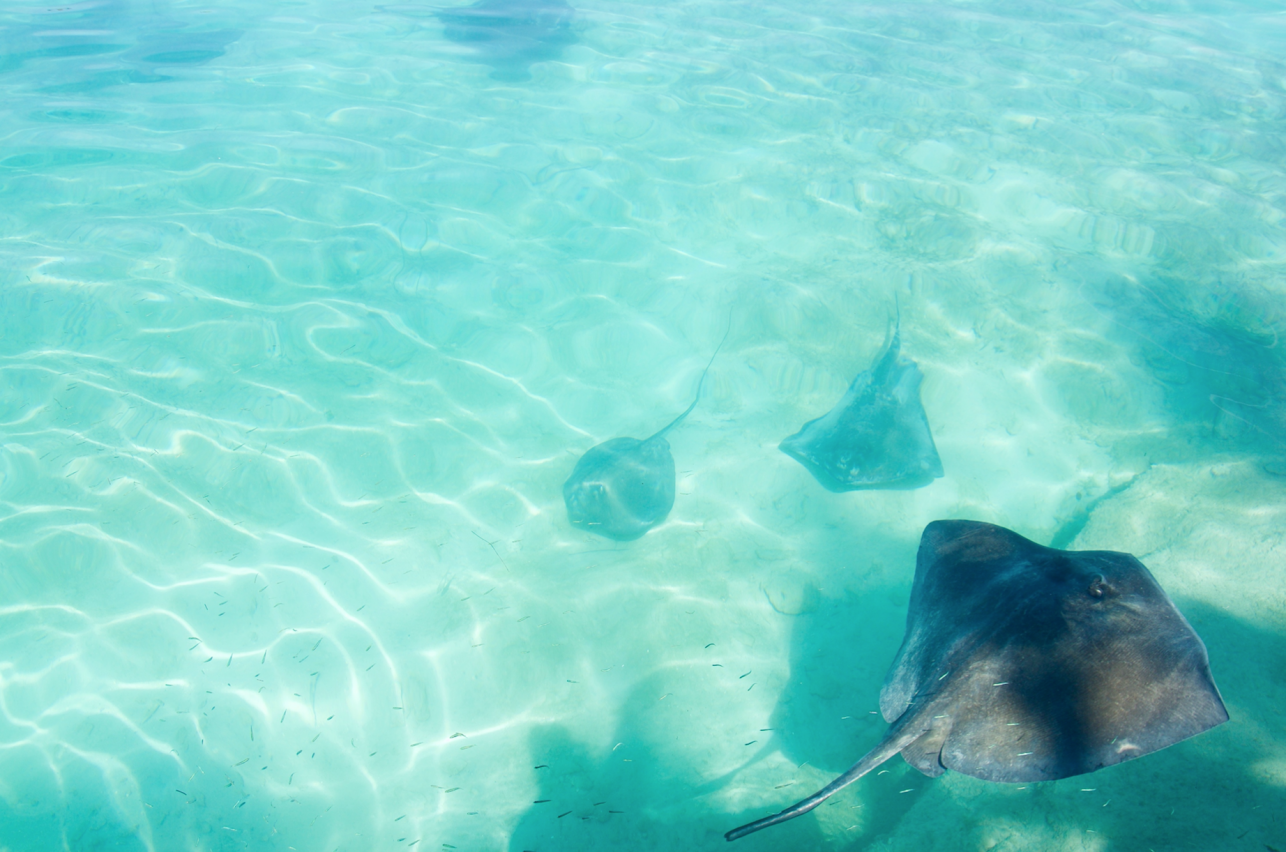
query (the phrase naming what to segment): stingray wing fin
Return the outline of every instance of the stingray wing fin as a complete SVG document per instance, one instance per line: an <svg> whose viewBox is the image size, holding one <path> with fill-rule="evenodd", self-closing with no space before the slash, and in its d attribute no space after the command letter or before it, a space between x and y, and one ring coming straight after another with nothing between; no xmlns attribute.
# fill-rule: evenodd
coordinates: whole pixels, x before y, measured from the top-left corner
<svg viewBox="0 0 1286 852"><path fill-rule="evenodd" d="M881 713L890 724L914 704L934 696L950 677L955 666L951 658L967 653L971 626L990 618L988 613L1008 598L1002 596L1010 582L998 567L1019 559L1032 559L1043 548L1009 530L991 524L965 520L939 520L927 525L921 538L908 612L904 641L889 669L880 697Z"/></svg>
<svg viewBox="0 0 1286 852"><path fill-rule="evenodd" d="M1106 635L1092 631L1051 648L1016 645L953 693L950 728L939 757L942 766L991 781L1026 782L1058 779L1090 772L1163 749L1225 722L1229 716L1211 676L1205 647L1173 605L1168 606L1170 618L1151 614L1148 631Z"/></svg>

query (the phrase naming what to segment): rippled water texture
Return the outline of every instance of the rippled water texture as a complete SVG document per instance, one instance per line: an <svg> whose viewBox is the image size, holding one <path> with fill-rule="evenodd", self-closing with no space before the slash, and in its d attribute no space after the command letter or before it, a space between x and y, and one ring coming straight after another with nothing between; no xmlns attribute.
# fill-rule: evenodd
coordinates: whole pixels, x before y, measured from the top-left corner
<svg viewBox="0 0 1286 852"><path fill-rule="evenodd" d="M1190 742L1094 775L1019 788L951 774L929 781L897 760L808 816L738 843L749 849L1285 850L1286 521L1286 300L1286 15L1268 3L706 3L494 1L461 11L420 4L89 1L60 6L6 4L0 17L0 847L13 850L723 849L722 833L812 792L879 739L878 688L900 641L918 537L928 520L958 516L1000 523L1045 544L1126 550L1142 557L1205 639L1233 721ZM776 444L831 406L880 349L896 302L946 476L919 490L827 493ZM611 436L647 437L684 410L732 312L732 328L694 413L670 435L679 492L669 520L634 543L616 543L568 526L560 490L580 453Z"/></svg>

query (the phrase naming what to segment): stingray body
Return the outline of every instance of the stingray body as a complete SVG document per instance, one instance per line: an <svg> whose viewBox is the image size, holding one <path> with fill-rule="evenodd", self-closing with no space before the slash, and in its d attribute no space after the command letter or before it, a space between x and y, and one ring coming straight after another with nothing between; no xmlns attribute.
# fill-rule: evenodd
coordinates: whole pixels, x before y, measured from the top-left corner
<svg viewBox="0 0 1286 852"><path fill-rule="evenodd" d="M563 488L569 522L574 526L617 541L634 541L666 518L673 507L675 496L675 464L663 431L645 440L626 437L615 438L594 446L581 457Z"/></svg>
<svg viewBox="0 0 1286 852"><path fill-rule="evenodd" d="M581 457L562 489L569 520L572 525L613 540L628 541L637 539L666 518L673 507L675 495L675 465L665 435L681 423L696 406L709 368L722 345L722 340L702 373L694 399L686 410L657 433L644 440L627 437L614 438L594 446Z"/></svg>
<svg viewBox="0 0 1286 852"><path fill-rule="evenodd" d="M911 489L925 486L944 473L918 392L923 376L915 363L900 354L900 326L896 326L888 344L871 369L858 374L838 404L824 416L808 422L798 432L782 441L779 448L805 466L826 489L836 492L864 489Z"/></svg>
<svg viewBox="0 0 1286 852"><path fill-rule="evenodd" d="M443 34L447 39L469 47L485 62L493 67L492 77L511 81L528 79L530 64L559 58L564 48L576 40L572 31L573 8L562 0L481 0L473 5L441 11L437 14L444 26Z"/></svg>
<svg viewBox="0 0 1286 852"><path fill-rule="evenodd" d="M948 769L995 782L1036 782L1078 775L1151 753L1221 724L1229 718L1211 675L1205 646L1147 569L1129 554L1106 551L1069 552L1040 546L1004 528L974 521L936 521L926 526L918 555L904 641L885 680L879 707L890 728L876 747L830 785L784 811L726 833L729 841L804 814L897 753L930 778Z"/></svg>

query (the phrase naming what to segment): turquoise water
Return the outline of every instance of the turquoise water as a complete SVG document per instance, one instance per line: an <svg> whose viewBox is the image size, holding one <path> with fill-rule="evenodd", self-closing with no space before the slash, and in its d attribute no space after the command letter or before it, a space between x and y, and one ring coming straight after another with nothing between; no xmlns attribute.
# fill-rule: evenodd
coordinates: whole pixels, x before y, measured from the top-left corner
<svg viewBox="0 0 1286 852"><path fill-rule="evenodd" d="M919 532L933 518L979 518L1061 547L1127 550L1146 562L1205 640L1232 722L1165 751L1089 776L1016 788L949 773L931 781L896 760L810 815L738 842L739 849L1286 850L1286 477L1286 168L1286 14L1266 3L582 3L499 17L508 30L437 15L429 4L88 1L65 6L9 5L0 11L0 844L7 850L723 849L723 832L810 794L875 744L886 726L871 711L901 637ZM828 493L775 445L831 406L880 349L896 302L946 476L921 490ZM614 435L648 436L685 408L731 314L731 330L693 415L671 434L679 492L668 521L634 543L613 543L568 526L560 491L579 454Z"/></svg>

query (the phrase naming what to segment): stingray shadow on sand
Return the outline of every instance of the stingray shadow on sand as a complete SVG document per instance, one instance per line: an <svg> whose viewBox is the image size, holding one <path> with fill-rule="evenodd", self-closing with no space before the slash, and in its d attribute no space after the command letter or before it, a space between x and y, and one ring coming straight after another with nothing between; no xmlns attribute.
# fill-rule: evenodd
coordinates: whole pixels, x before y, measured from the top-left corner
<svg viewBox="0 0 1286 852"><path fill-rule="evenodd" d="M1276 476L1286 475L1286 347L1279 345L1280 334L1286 330L1272 301L1246 287L1195 288L1184 280L1129 277L1106 270L1065 272L1094 310L1110 323L1106 333L1127 346L1134 360L1149 370L1164 390L1169 404L1184 421L1246 450L1264 454L1264 470Z"/></svg>

